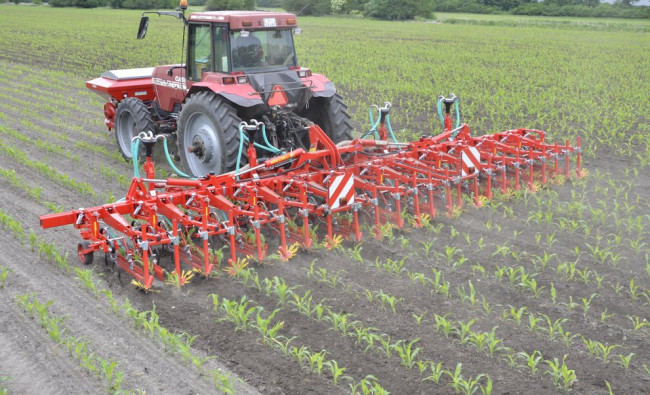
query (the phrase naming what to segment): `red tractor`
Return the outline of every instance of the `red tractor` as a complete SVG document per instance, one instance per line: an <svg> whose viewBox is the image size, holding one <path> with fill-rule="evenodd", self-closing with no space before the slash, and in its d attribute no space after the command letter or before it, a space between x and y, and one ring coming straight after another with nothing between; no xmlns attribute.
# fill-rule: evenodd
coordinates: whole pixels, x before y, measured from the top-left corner
<svg viewBox="0 0 650 395"><path fill-rule="evenodd" d="M172 15L183 21L188 36L185 63L148 68L106 71L101 77L87 82L86 86L108 100L104 106L105 122L109 130L114 129L119 152L129 161L133 156L132 139L140 133L150 131L176 141L172 146L172 156L181 162L187 174L197 177L228 172L245 164L246 154L239 140L252 140L260 158L269 157L296 149L309 147L308 127L313 121L335 142L350 140L352 128L347 108L332 82L325 77L298 65L292 36L299 33L296 16L290 13L237 11L205 12L191 13L186 19L184 6L177 11L155 11L159 15ZM246 134L240 126L242 120L262 125L260 133ZM137 39L144 38L150 19L143 14Z"/></svg>

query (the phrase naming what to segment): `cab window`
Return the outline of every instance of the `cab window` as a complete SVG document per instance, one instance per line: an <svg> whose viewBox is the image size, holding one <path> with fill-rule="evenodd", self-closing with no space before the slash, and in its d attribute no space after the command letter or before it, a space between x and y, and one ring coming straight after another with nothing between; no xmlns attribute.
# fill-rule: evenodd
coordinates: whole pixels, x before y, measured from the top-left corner
<svg viewBox="0 0 650 395"><path fill-rule="evenodd" d="M220 72L229 72L228 55L228 31L226 27L222 26L215 25L213 31L214 29L214 45L215 67L215 71Z"/></svg>
<svg viewBox="0 0 650 395"><path fill-rule="evenodd" d="M209 24L193 24L189 26L189 40L188 67L189 79L196 81L201 80L202 73L204 72L213 70L211 51L211 29Z"/></svg>
<svg viewBox="0 0 650 395"><path fill-rule="evenodd" d="M241 31L230 31L231 53L233 66L233 70L243 70L273 67L296 66L295 54L292 35L290 30L260 30L258 31L247 31L242 33Z"/></svg>

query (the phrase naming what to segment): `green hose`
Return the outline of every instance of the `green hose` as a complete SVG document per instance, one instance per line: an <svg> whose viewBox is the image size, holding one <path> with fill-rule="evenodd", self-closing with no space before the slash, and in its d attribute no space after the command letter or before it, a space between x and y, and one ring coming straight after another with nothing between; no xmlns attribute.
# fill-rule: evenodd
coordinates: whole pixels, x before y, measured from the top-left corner
<svg viewBox="0 0 650 395"><path fill-rule="evenodd" d="M167 160L170 166L175 173L184 178L194 179L196 179L186 174L180 170L175 166L169 153L167 142L167 140L165 137L164 142L164 149L166 157Z"/></svg>
<svg viewBox="0 0 650 395"><path fill-rule="evenodd" d="M373 105L374 106L370 106L369 111L369 116L370 124L372 125L370 131L366 132L362 138L371 133L373 133L376 140L380 139L379 138L379 135L377 129L379 125L380 121L380 113L376 123L373 116L372 108L377 108L379 112L380 111L378 107Z"/></svg>
<svg viewBox="0 0 650 395"><path fill-rule="evenodd" d="M370 130L363 134L361 138L365 138L368 134L374 134L375 139L378 140L380 137L378 133L378 128L380 124L381 116L381 110L376 106L374 105L369 108L369 119L372 126ZM398 142L394 134L390 121L390 116L391 115L387 114L385 120L386 125L392 139L396 143ZM372 109L377 108L379 112L379 116L375 122Z"/></svg>
<svg viewBox="0 0 650 395"><path fill-rule="evenodd" d="M437 110L442 126L444 131L445 124L444 126L444 118L442 106L443 97L441 95L438 99L437 104Z"/></svg>
<svg viewBox="0 0 650 395"><path fill-rule="evenodd" d="M397 143L398 142L394 134L390 121L390 116L388 113L386 116L386 122L387 128L390 134L393 141L393 142Z"/></svg>
<svg viewBox="0 0 650 395"><path fill-rule="evenodd" d="M438 98L437 105L437 109L438 113L443 129L445 128L443 111L442 107L442 103L445 97L441 96ZM456 124L455 128L461 127L460 126L461 121L460 123L459 106L457 98L454 103L456 115ZM456 137L457 131L451 138L452 139Z"/></svg>
<svg viewBox="0 0 650 395"><path fill-rule="evenodd" d="M140 139L138 138L131 142L131 149L133 166L134 176L136 178L140 178L140 176L138 164L138 160ZM169 151L166 138L164 138L164 149L167 161L174 172L181 177L191 179L196 179L186 174L176 167L174 164Z"/></svg>
<svg viewBox="0 0 650 395"><path fill-rule="evenodd" d="M258 143L254 142L254 147L261 149L276 155L284 153L283 151L272 146L268 140L265 131L265 125L262 125L262 133L266 146ZM238 128L239 128L240 137L240 141L237 159L236 167L235 171L238 172L241 164L241 159L243 155L243 146L244 142L249 142L248 138L245 134L243 130L243 123L241 123Z"/></svg>
<svg viewBox="0 0 650 395"><path fill-rule="evenodd" d="M133 169L134 177L136 178L140 178L138 164L138 156L139 146L140 140L138 139L133 140L135 141L131 141L131 151L132 155Z"/></svg>

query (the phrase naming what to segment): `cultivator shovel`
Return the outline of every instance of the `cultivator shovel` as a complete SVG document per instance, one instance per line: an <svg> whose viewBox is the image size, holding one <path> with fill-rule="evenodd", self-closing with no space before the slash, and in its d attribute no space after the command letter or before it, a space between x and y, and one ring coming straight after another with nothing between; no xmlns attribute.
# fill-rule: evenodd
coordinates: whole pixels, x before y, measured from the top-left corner
<svg viewBox="0 0 650 395"><path fill-rule="evenodd" d="M573 146L546 143L544 131L516 129L488 135L472 137L468 125L452 126L450 112L456 100L452 97L438 100L447 107L443 119L444 133L405 143L397 142L388 123L389 103L380 109L380 118L373 133L377 139L362 138L335 144L315 123L307 127L311 147L307 150L300 148L258 162L253 144L248 147L248 165L234 172L195 179L174 178L156 179L151 154L154 143L165 137L141 133L134 141L144 144L146 153L145 177L135 176L125 198L115 203L41 216L40 221L42 228L71 225L80 230L83 241L78 246L79 257L86 264L91 263L94 252L104 252L106 261L118 265L146 289L151 287L155 278L165 279L160 259L170 255L177 278L181 280L183 267L208 275L219 265L222 248L229 253L227 263L236 264L239 257L251 257L259 261L276 252L285 260L290 259L298 248L310 249L319 238L332 247L345 238L360 241L364 237L362 229L369 228L375 237L381 238L385 225L404 227L407 214L416 228L426 219L435 217L440 206L451 212L463 206L463 196L469 195L478 207L484 199L491 199L495 186L503 193L510 189L520 189L523 182L532 190L537 184L547 182L550 173L570 178L570 157L575 155L576 175L580 176L580 140ZM253 134L263 132L261 124L241 122L240 131L247 141L254 141Z"/></svg>

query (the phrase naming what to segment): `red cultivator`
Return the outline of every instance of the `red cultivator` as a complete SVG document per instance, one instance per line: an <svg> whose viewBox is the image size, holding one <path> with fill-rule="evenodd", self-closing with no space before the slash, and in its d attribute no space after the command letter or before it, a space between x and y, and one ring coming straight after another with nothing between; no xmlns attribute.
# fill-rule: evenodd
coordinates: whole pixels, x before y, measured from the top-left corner
<svg viewBox="0 0 650 395"><path fill-rule="evenodd" d="M407 214L417 228L425 219L435 217L439 206L451 212L463 204L463 194L469 194L477 206L485 199L491 198L493 188L499 188L503 194L509 189L520 189L523 182L533 190L536 184L547 182L548 173L570 177L570 156L575 154L576 176L580 176L580 139L575 146L545 143L545 132L528 129L518 129L472 138L467 124L451 129L450 106L446 101L445 132L407 143L390 142L384 139L357 139L336 144L314 123L308 129L310 150L297 149L258 163L253 143L248 150L248 166L236 172L193 179L155 179L151 151L156 139L150 134L137 136L147 149L146 178L134 178L125 199L101 206L42 216L40 225L45 228L71 224L80 230L83 239L78 248L81 261L91 263L94 251L104 252L108 262L113 262L129 273L145 288L151 288L154 278L165 279L160 260L166 255L172 256L177 279L182 279L182 264L207 276L219 264L216 251L225 245L232 265L240 255L263 261L268 252L278 252L283 259L291 258L297 245L309 249L320 236L330 247L345 238L361 241L363 224L369 225L375 237L381 238L383 225L389 223L403 228ZM242 123L240 129L251 143L260 125ZM377 136L387 137L385 118L389 107L383 107Z"/></svg>

